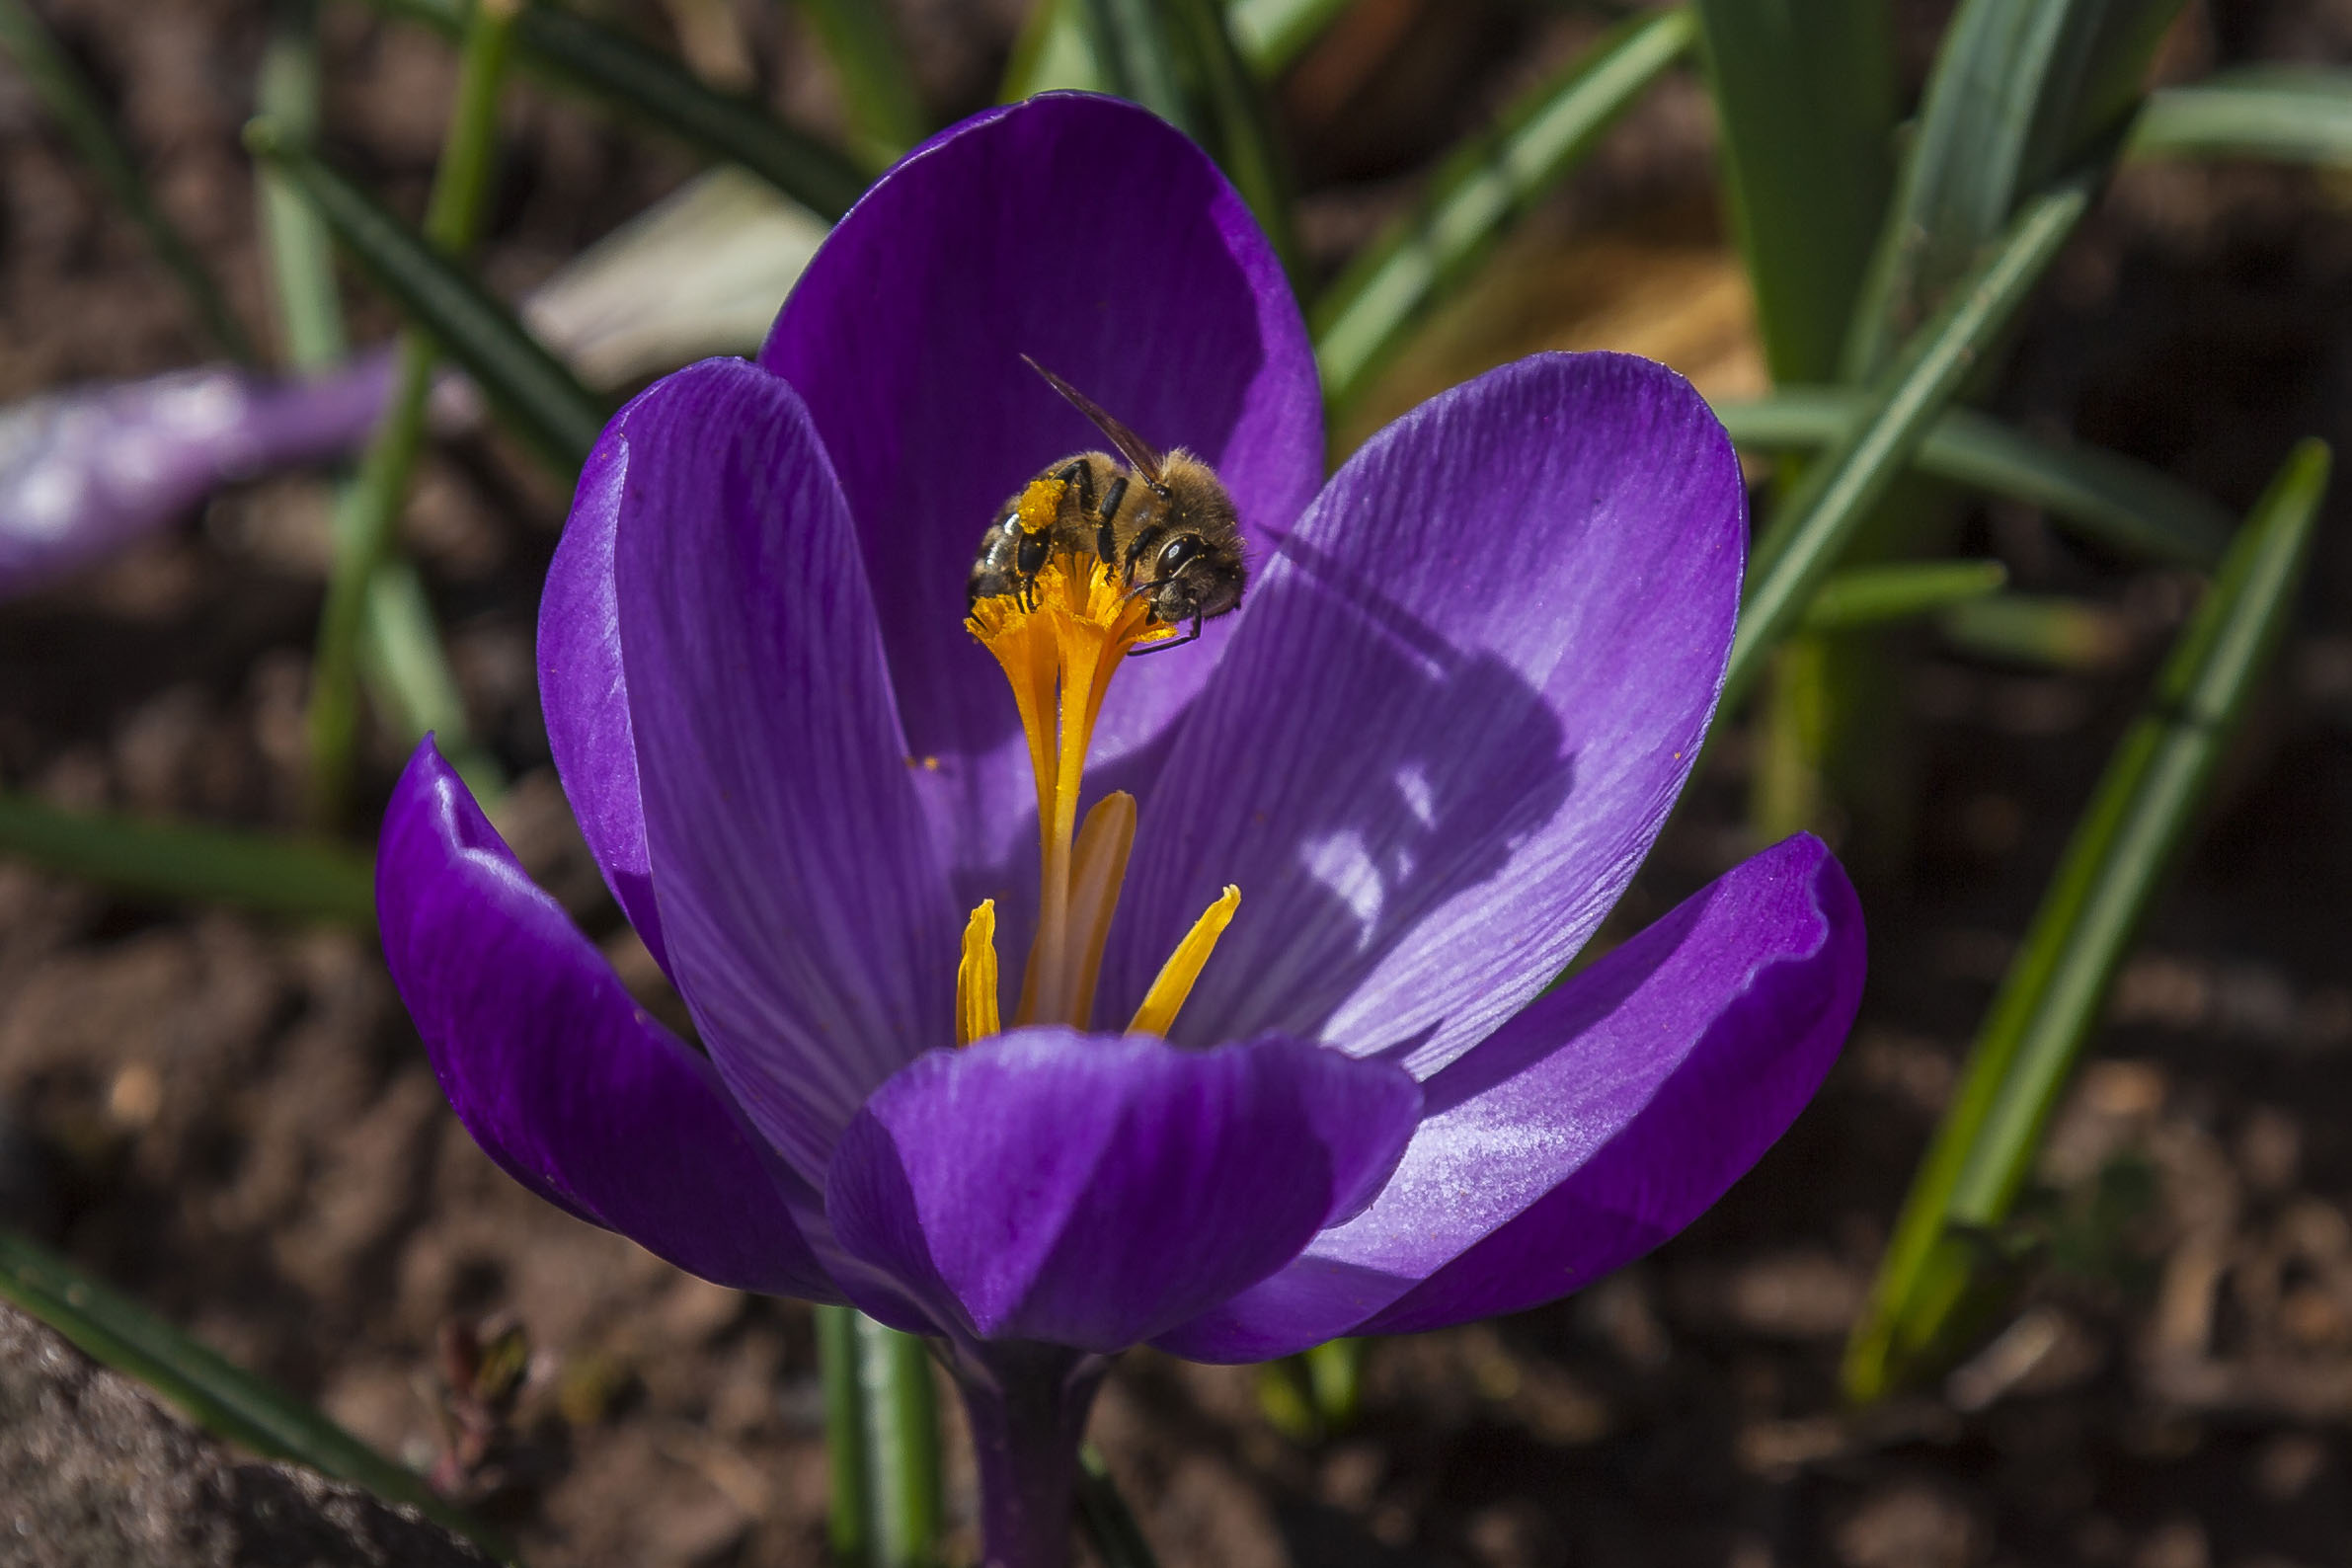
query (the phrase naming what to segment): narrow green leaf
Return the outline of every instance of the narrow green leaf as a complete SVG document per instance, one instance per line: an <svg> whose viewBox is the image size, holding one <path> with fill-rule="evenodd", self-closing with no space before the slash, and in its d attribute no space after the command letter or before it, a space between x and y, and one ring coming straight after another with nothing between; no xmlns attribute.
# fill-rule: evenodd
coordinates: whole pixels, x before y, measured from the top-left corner
<svg viewBox="0 0 2352 1568"><path fill-rule="evenodd" d="M2023 196L2073 169L2125 127L2156 48L2182 0L1965 0L1943 38L1894 201L1882 229L1843 360L1846 381L1872 381L1896 349L2008 225Z"/></svg>
<svg viewBox="0 0 2352 1568"><path fill-rule="evenodd" d="M1753 286L1765 356L1776 382L1831 380L1892 190L1897 104L1891 9L1881 0L1789 0L1761 6L1753 0L1694 0L1721 132L1722 163L1734 227Z"/></svg>
<svg viewBox="0 0 2352 1568"><path fill-rule="evenodd" d="M315 820L322 824L341 820L357 745L361 650L379 574L394 557L394 534L423 442L426 407L437 357L431 341L413 326L402 333L395 383L353 484L345 491L335 521L336 554L318 633L309 711L310 787ZM497 118L517 7L510 0L480 0L470 15L462 50L455 106L436 171L425 223L424 243L442 256L459 257L470 251L489 194L497 137Z"/></svg>
<svg viewBox="0 0 2352 1568"><path fill-rule="evenodd" d="M2125 153L2134 158L2252 158L2322 165L2352 165L2352 72L2297 67L2261 67L2231 71L2192 85L2162 89L2151 95L2134 122Z"/></svg>
<svg viewBox="0 0 2352 1568"><path fill-rule="evenodd" d="M1103 75L1106 90L1147 108L1205 146L1211 140L1204 116L1179 71L1161 0L1072 0L1074 17Z"/></svg>
<svg viewBox="0 0 2352 1568"><path fill-rule="evenodd" d="M1807 632L1850 631L1915 618L1998 592L2007 583L2007 569L1999 561L1932 561L1854 568L1827 578L1808 604L1800 623Z"/></svg>
<svg viewBox="0 0 2352 1568"><path fill-rule="evenodd" d="M834 1568L872 1568L872 1517L870 1459L864 1422L857 1310L846 1305L819 1304L813 1309L824 1401L826 1442L829 1475L828 1543Z"/></svg>
<svg viewBox="0 0 2352 1568"><path fill-rule="evenodd" d="M364 1488L390 1501L408 1505L507 1561L517 1561L512 1549L485 1527L432 1492L421 1477L378 1453L322 1413L258 1375L245 1371L122 1294L76 1270L70 1263L28 1239L0 1228L0 1295L73 1342L92 1359L154 1389L207 1430L267 1456L292 1460Z"/></svg>
<svg viewBox="0 0 2352 1568"><path fill-rule="evenodd" d="M1157 1561L1133 1514L1119 1490L1100 1451L1091 1444L1081 1446L1076 1490L1076 1505L1079 1523L1105 1568L1158 1568Z"/></svg>
<svg viewBox="0 0 2352 1568"><path fill-rule="evenodd" d="M928 1349L921 1338L892 1329L860 1314L855 1322L873 1525L874 1568L934 1568L943 1516L936 1394Z"/></svg>
<svg viewBox="0 0 2352 1568"><path fill-rule="evenodd" d="M375 700L404 738L412 741L431 731L477 793L493 792L502 782L495 761L476 750L467 732L467 720L423 585L412 565L396 558L379 569L368 590L358 653L361 672ZM349 348L334 269L331 237L317 213L274 168L263 163L256 170L265 250L270 258L279 322L290 362L298 369L321 372L343 361ZM306 142L319 120L316 0L276 0L257 91L260 112ZM337 489L338 549L342 548L356 513L348 480Z"/></svg>
<svg viewBox="0 0 2352 1568"><path fill-rule="evenodd" d="M879 171L925 136L929 128L912 74L885 8L868 0L798 0L802 13L816 31L841 84L850 118L868 166Z"/></svg>
<svg viewBox="0 0 2352 1568"><path fill-rule="evenodd" d="M1229 24L1235 43L1253 71L1262 78L1271 79L1287 69L1349 6L1352 0L1233 0L1228 8Z"/></svg>
<svg viewBox="0 0 2352 1568"><path fill-rule="evenodd" d="M2002 594L1953 607L1939 623L1944 639L1960 651L2000 660L2058 669L2094 669L2115 666L2130 650L2130 636L2117 611L2104 606L2053 595Z"/></svg>
<svg viewBox="0 0 2352 1568"><path fill-rule="evenodd" d="M343 361L349 350L329 236L320 217L276 170L261 164L256 171L263 235L287 360L300 371L323 371ZM275 0L257 88L257 110L298 140L308 142L317 130L320 100L316 0Z"/></svg>
<svg viewBox="0 0 2352 1568"><path fill-rule="evenodd" d="M106 884L131 895L228 904L271 915L371 928L374 918L371 864L368 859L332 843L65 810L18 795L0 794L0 853L21 857L46 869Z"/></svg>
<svg viewBox="0 0 2352 1568"><path fill-rule="evenodd" d="M1954 294L1940 315L1918 335L1882 380L1871 415L1843 444L1817 460L1780 508L1756 549L1747 599L1735 637L1723 704L1730 708L1761 669L1762 656L1794 627L1818 584L1833 570L1849 539L1910 461L1988 345L2024 301L2088 205L2088 184L2078 179L2029 203L2000 246Z"/></svg>
<svg viewBox="0 0 2352 1568"><path fill-rule="evenodd" d="M268 121L248 125L247 140L254 153L279 167L409 319L431 335L437 347L466 370L514 429L564 474L576 472L600 432L606 415L597 400L475 280L383 208L369 195L307 148L280 135Z"/></svg>
<svg viewBox="0 0 2352 1568"><path fill-rule="evenodd" d="M943 1519L938 1419L929 1351L922 1339L888 1328L847 1307L822 1306L817 1309L820 1358L825 1385L828 1450L833 1465L830 1539L835 1562L847 1568L934 1568Z"/></svg>
<svg viewBox="0 0 2352 1568"><path fill-rule="evenodd" d="M1108 79L1102 62L1097 56L1079 9L1087 0L1038 0L1014 44L998 94L999 103L1014 103L1048 90L1108 91Z"/></svg>
<svg viewBox="0 0 2352 1568"><path fill-rule="evenodd" d="M2077 534L2131 557L2207 568L2217 564L2228 545L2231 520L2219 506L2151 467L2100 448L2044 443L1983 413L1954 406L1937 418L1914 459L1920 472L2042 509ZM1870 407L1867 394L1842 387L1787 387L1759 400L1722 403L1715 408L1735 442L1754 451L1804 450L1838 445L1850 437Z"/></svg>
<svg viewBox="0 0 2352 1568"><path fill-rule="evenodd" d="M1628 21L1562 72L1513 104L1498 126L1450 158L1416 210L1364 250L1309 314L1327 402L1340 406L1361 390L1431 307L1462 282L1499 237L1541 196L1570 172L1612 123L1696 39L1696 24L1687 11L1671 10Z"/></svg>
<svg viewBox="0 0 2352 1568"><path fill-rule="evenodd" d="M629 113L713 157L740 163L828 221L836 220L864 191L869 181L848 157L818 139L781 122L756 101L713 90L679 62L620 31L570 10L532 2L515 21L515 46L523 65L574 91ZM368 0L376 9L421 22L454 38L462 33L467 0Z"/></svg>
<svg viewBox="0 0 2352 1568"><path fill-rule="evenodd" d="M206 332L233 357L248 363L258 362L253 345L195 247L169 218L140 174L102 98L26 0L0 0L0 49L12 60L111 197L140 225L154 251L175 276Z"/></svg>
<svg viewBox="0 0 2352 1568"><path fill-rule="evenodd" d="M2193 821L2273 649L2285 630L2313 538L2331 461L2325 444L2310 439L2299 445L2242 525L2209 593L2175 643L2143 712L2118 745L2074 834L1986 1019L1953 1100L1919 1171L1845 1358L1843 1379L1849 1396L1866 1401L1930 1372L1947 1359L1979 1300L1981 1242L2008 1217L2079 1052L2097 1021L2114 974Z"/></svg>

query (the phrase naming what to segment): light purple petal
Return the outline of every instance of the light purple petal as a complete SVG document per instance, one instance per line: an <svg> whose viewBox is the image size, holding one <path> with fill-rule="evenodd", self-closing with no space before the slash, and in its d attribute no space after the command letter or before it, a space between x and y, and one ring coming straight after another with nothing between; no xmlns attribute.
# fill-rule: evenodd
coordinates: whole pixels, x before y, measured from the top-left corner
<svg viewBox="0 0 2352 1568"><path fill-rule="evenodd" d="M1103 972L1107 1018L1134 1004L1184 930L1228 881L1241 887L1241 908L1177 1023L1178 1038L1196 1044L1278 1028L1364 1054L1388 1053L1423 1077L1500 1025L1560 972L1614 902L1650 845L1693 762L1721 683L1736 614L1745 541L1745 500L1738 463L1722 428L1686 381L1661 365L1624 354L1536 354L1440 395L1379 433L1337 474L1257 585L1218 674L1174 739L1167 770L1143 801L1125 902Z"/></svg>
<svg viewBox="0 0 2352 1568"><path fill-rule="evenodd" d="M72 388L0 410L0 598L37 588L175 520L221 484L288 466L349 455L359 448L379 414L389 387L390 356L376 353L315 380L274 380L226 365L180 371L143 379Z"/></svg>
<svg viewBox="0 0 2352 1568"><path fill-rule="evenodd" d="M429 739L411 758L386 815L378 856L378 908L385 958L454 1110L485 1151L516 1180L576 1215L624 1234L679 1267L733 1288L823 1299L838 1298L789 1211L812 1196L760 1143L704 1061L640 1009L609 967L549 897L531 883Z"/></svg>
<svg viewBox="0 0 2352 1568"><path fill-rule="evenodd" d="M1196 1053L1147 1037L1108 1038L1039 1027L922 1058L878 1091L841 1140L827 1189L826 1211L841 1244L932 1301L951 1331L986 1338L1032 1339L1107 1353L1129 1346L1270 1275L1390 1169L1418 1116L1419 1089L1403 1071L1279 1036Z"/></svg>
<svg viewBox="0 0 2352 1568"><path fill-rule="evenodd" d="M607 426L582 470L571 513L549 567L540 608L537 656L544 718L558 774L591 854L628 918L665 972L669 967L652 885L620 636L613 562L628 449L626 431L634 401Z"/></svg>
<svg viewBox="0 0 2352 1568"><path fill-rule="evenodd" d="M864 575L838 487L798 398L785 382L742 360L709 360L664 379L633 405L623 429L613 577L652 880L669 965L715 1063L755 1125L805 1176L820 1181L834 1137L875 1085L952 1030L956 940L963 919L937 864L911 785Z"/></svg>
<svg viewBox="0 0 2352 1568"><path fill-rule="evenodd" d="M1752 858L1523 1013L1424 1084L1426 1117L1392 1179L1365 1213L1321 1236L1284 1273L1157 1341L1176 1353L1210 1361L1256 1361L1350 1332L1408 1332L1524 1308L1561 1296L1652 1248L1701 1215L1777 1138L1814 1092L1848 1033L1865 971L1860 907L1842 869L1819 841L1801 834Z"/></svg>
<svg viewBox="0 0 2352 1568"><path fill-rule="evenodd" d="M922 782L936 826L968 893L1007 899L1008 929L1023 929L1034 880L1033 796L1013 706L997 667L963 630L966 578L982 531L1004 499L1055 459L1104 442L1020 360L1028 353L1161 447L1185 446L1216 467L1231 489L1255 553L1294 522L1320 481L1323 453L1320 402L1310 345L1280 265L1240 199L1205 153L1145 111L1110 98L1056 93L965 120L909 155L860 200L818 252L780 315L760 359L801 391L833 461L857 522L910 747L939 764ZM1207 677L1228 629L1218 622L1196 648L1130 666L1111 693L1094 745L1098 765L1131 754L1156 735Z"/></svg>

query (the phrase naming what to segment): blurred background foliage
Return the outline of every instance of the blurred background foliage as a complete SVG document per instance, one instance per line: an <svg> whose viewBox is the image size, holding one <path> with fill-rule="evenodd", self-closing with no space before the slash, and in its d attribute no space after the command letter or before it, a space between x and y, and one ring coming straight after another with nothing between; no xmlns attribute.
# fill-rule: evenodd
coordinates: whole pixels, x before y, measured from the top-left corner
<svg viewBox="0 0 2352 1568"><path fill-rule="evenodd" d="M2342 239L2352 99L2352 24L2333 5L2167 0L1692 0L1683 5L1424 0L274 0L261 20L193 1L162 9L148 58L106 0L0 0L8 146L28 145L6 247L39 251L45 203L90 204L115 275L146 289L111 374L219 358L254 388L301 376L365 393L326 487L274 493L255 444L194 445L122 385L64 385L70 353L11 365L0 420L0 594L21 599L15 677L50 690L0 722L0 849L82 900L44 963L117 940L106 921L216 905L287 927L367 930L368 822L400 754L430 729L658 1008L660 983L570 850L516 645L573 473L620 395L702 353L749 352L826 227L893 159L961 113L1056 87L1113 92L1149 106L1215 155L1276 242L1315 336L1337 461L1379 425L1438 389L1538 348L1620 348L1675 364L1716 405L1750 464L1755 529L1746 604L1710 763L1628 913L1652 911L1738 850L1806 828L1833 840L1898 934L1937 881L1936 701L1985 670L2079 711L2002 752L2019 775L1963 827L2009 863L1971 1045L1958 1060L1913 1049L1920 941L1882 941L1859 1073L1921 1078L1933 1128L1879 1149L1860 1237L1811 1238L1850 1259L1812 1386L1758 1436L1797 1455L1734 1466L1766 1478L1941 1433L2083 1352L2090 1323L2140 1323L2175 1404L2194 1404L2196 1288L2177 1284L2187 1209L2118 1141L2064 1183L2085 1103L2149 1121L2146 1075L2078 1076L2144 927L2226 790L2261 765L2264 677L2302 612L2347 378L2332 359L2320 399L2261 385L2202 387L2193 351L2122 410L2073 423L2062 411L2102 352L2052 305L2113 294L2117 225L2198 180L2212 248L2243 210ZM39 1163L103 1167L128 1134L12 1134L36 1152L0 1175L0 1294L236 1441L408 1499L507 1553L467 1508L490 1507L566 1548L530 1500L524 1391L544 1385L546 1420L589 1429L638 1393L593 1353L538 1373L524 1338L443 1342L443 1448L389 1458L282 1387L187 1334L40 1240L104 1259ZM765 1344L820 1373L826 1549L840 1562L903 1568L958 1551L931 1371L920 1346L839 1308L772 1321L704 1300L708 1344ZM122 603L161 592L191 615L268 621L267 719L226 748L217 790L117 788L76 760L76 682L115 688L102 627ZM1448 1400L1415 1380L1433 1353L1346 1341L1250 1376L1244 1418L1317 1460L1359 1451L1370 1386L1436 1423ZM1500 1407L1549 1372L1479 1330L1435 1356ZM2083 1561L2205 1562L2205 1533L2148 1522L2068 1546ZM1578 1319L1640 1367L1659 1329L1637 1284L1596 1292ZM1097 1454L1079 1523L1113 1568L1151 1554ZM2338 1194L2300 1219L2339 1317L2352 1321ZM2193 427L2207 393L2240 405L2226 464L2133 415ZM705 1447L694 1461L742 1515L800 1517ZM454 473L483 509L535 520L519 548L477 519L436 540ZM1169 1372L1144 1370L1121 1431L1170 1418ZM1832 1530L1845 1561L1976 1561L1963 1519L1961 1556L1920 1557ZM2192 346L2242 327L2157 288ZM550 194L594 187L650 199L549 213ZM156 1090L118 1075L108 1101L134 1131ZM134 493L104 478L133 453L173 483ZM1338 1489L1396 1562L1379 1496ZM86 546L37 500L87 496ZM696 1560L750 1560L787 1522ZM1535 1547L1468 1543L1480 1561L1552 1560ZM171 531L224 485L194 547ZM12 296L10 314L108 305ZM1574 1449L1578 1405L1562 1395L1550 1418ZM2173 1251L2146 1241L2169 1204ZM250 659L251 635L199 656Z"/></svg>

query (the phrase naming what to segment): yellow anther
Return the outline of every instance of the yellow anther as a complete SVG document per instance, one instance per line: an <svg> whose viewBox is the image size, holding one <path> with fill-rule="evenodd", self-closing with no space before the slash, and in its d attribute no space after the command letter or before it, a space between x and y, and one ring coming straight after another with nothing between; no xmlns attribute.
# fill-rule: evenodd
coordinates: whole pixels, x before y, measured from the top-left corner
<svg viewBox="0 0 2352 1568"><path fill-rule="evenodd" d="M1136 646L1176 634L1153 618L1147 597L1130 592L1123 581L1088 550L1055 553L1022 589L975 602L967 625L1007 673L1026 738L1035 778L1041 851L1038 924L1026 963L1014 1023L1089 1027L1102 959L1137 827L1137 802L1122 791L1103 797L1079 827L1077 807L1093 731L1112 677ZM1238 892L1229 888L1162 970L1133 1027L1164 1035L1238 902ZM1041 478L1025 490L1014 511L1031 533L1052 527L1066 485ZM981 1037L974 985L959 977L959 1032L966 1042ZM997 1030L994 956L988 945L985 1031ZM976 910L965 943L964 975L977 966L975 939L982 911Z"/></svg>
<svg viewBox="0 0 2352 1568"><path fill-rule="evenodd" d="M1166 1036L1217 942L1232 919L1240 902L1239 888L1228 885L1196 922L1161 969L1129 1026L1129 1032Z"/></svg>
<svg viewBox="0 0 2352 1568"><path fill-rule="evenodd" d="M1041 1006L1049 1016L1062 1017L1082 1028L1090 1025L1096 986L1111 920L1116 908L1136 831L1136 799L1124 791L1108 794L1089 811L1077 834L1073 853L1067 925L1070 940L1063 954L1063 970L1041 994Z"/></svg>
<svg viewBox="0 0 2352 1568"><path fill-rule="evenodd" d="M957 1045L962 1048L1000 1032L998 988L999 969L994 945L995 917L993 900L982 901L971 913L962 941L962 953L957 976Z"/></svg>

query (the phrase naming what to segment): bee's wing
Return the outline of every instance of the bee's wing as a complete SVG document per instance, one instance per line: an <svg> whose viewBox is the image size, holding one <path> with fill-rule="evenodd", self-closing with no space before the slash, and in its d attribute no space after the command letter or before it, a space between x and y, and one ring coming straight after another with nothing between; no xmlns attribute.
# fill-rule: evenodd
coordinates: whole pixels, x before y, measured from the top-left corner
<svg viewBox="0 0 2352 1568"><path fill-rule="evenodd" d="M1162 455L1128 427L1060 377L1025 353L1022 358L1058 393L1092 423L1147 483L1157 485L1162 479Z"/></svg>

